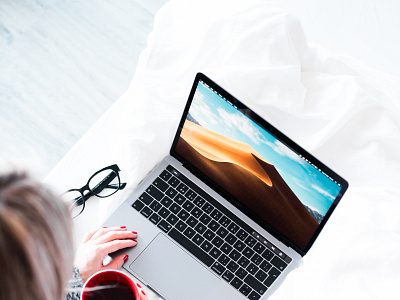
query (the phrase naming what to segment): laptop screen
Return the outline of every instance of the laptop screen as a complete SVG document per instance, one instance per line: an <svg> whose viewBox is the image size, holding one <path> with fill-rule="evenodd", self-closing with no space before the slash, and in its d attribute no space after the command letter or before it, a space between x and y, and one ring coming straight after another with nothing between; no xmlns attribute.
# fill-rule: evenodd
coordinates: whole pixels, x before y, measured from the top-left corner
<svg viewBox="0 0 400 300"><path fill-rule="evenodd" d="M304 252L308 250L343 193L347 186L346 182L237 100L205 77L200 76L196 81L182 120L179 133L174 144L176 154L215 184L238 205L245 208L264 225L275 230L281 236Z"/></svg>

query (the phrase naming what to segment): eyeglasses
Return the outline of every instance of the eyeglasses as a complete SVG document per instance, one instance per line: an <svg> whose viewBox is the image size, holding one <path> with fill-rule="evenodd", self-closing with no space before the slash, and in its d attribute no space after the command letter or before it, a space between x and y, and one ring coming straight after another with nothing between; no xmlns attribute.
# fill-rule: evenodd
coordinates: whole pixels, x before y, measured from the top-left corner
<svg viewBox="0 0 400 300"><path fill-rule="evenodd" d="M108 197L125 188L126 183L121 183L119 175L120 168L116 164L109 166L102 169L93 174L89 179L86 185L79 189L71 189L66 192L62 195L63 201L67 204L72 218L79 216L83 211L85 207L85 201L92 196L96 196L102 198Z"/></svg>

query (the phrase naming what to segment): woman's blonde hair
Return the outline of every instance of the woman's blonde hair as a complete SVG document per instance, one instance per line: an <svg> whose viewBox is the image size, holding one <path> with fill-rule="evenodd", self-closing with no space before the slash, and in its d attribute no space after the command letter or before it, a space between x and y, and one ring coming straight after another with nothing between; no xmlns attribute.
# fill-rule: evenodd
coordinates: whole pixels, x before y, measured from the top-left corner
<svg viewBox="0 0 400 300"><path fill-rule="evenodd" d="M9 174L0 176L0 269L1 273L0 288L0 299L15 300L33 299L38 300L58 300L63 299L67 281L72 272L73 254L72 233L71 229L72 223L68 212L63 203L46 187L30 179L24 174L14 172Z"/></svg>

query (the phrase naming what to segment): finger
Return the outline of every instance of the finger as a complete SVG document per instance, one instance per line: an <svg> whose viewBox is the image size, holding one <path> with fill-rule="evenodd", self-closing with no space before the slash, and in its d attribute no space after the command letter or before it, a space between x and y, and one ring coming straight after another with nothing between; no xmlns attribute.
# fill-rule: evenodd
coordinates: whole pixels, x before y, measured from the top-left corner
<svg viewBox="0 0 400 300"><path fill-rule="evenodd" d="M90 240L93 236L99 229L100 228L96 228L91 231L85 234L85 235L82 242L85 243Z"/></svg>
<svg viewBox="0 0 400 300"><path fill-rule="evenodd" d="M145 292L141 289L139 289L140 299L141 300L147 300L148 298Z"/></svg>
<svg viewBox="0 0 400 300"><path fill-rule="evenodd" d="M93 240L98 238L102 236L106 233L112 231L118 231L122 232L126 231L126 226L123 226L119 227L109 227L111 228L106 227L100 228L92 235L91 239Z"/></svg>
<svg viewBox="0 0 400 300"><path fill-rule="evenodd" d="M139 283L136 283L139 293L140 297L140 300L147 300L147 296L146 294Z"/></svg>
<svg viewBox="0 0 400 300"><path fill-rule="evenodd" d="M136 232L128 231L107 231L109 232L105 232L101 235L95 238L94 236L92 239L93 243L97 245L103 244L116 240L132 239L136 239L137 235L137 233Z"/></svg>
<svg viewBox="0 0 400 300"><path fill-rule="evenodd" d="M100 251L102 256L105 256L109 254L118 250L130 247L132 247L136 246L137 242L136 240L131 240L127 239L129 240L115 240L104 244L99 246L100 247Z"/></svg>
<svg viewBox="0 0 400 300"><path fill-rule="evenodd" d="M128 255L124 254L122 255L120 255L113 259L112 261L102 268L103 269L115 269L117 270L121 268L124 262L128 259Z"/></svg>

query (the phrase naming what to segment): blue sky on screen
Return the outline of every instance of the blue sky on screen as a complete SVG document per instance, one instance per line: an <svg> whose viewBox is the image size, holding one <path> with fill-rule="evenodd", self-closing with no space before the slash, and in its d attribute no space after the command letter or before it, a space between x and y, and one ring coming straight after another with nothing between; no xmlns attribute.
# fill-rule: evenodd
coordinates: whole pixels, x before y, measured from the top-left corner
<svg viewBox="0 0 400 300"><path fill-rule="evenodd" d="M257 123L253 122L218 95L209 89L200 82L196 91L189 113L195 119L204 127L224 136L243 142L249 145L266 160L274 165L282 177L300 200L304 204L317 211L324 217L342 187L338 185L296 154L266 131L260 127Z"/></svg>

